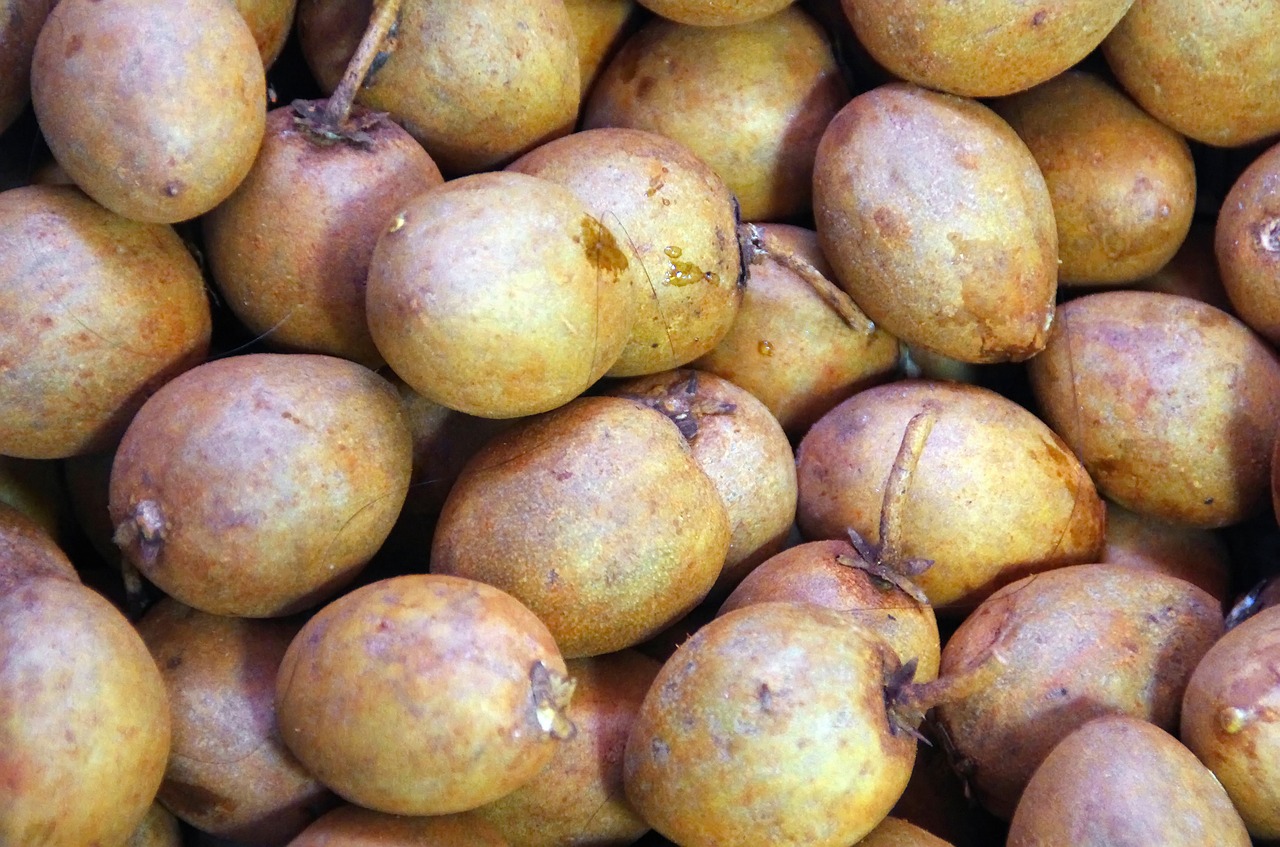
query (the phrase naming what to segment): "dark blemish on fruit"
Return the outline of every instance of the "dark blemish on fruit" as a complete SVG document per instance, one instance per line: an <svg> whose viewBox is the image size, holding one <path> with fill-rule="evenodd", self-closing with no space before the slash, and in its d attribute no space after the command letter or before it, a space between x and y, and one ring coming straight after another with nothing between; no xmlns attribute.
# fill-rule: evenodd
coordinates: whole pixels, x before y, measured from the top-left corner
<svg viewBox="0 0 1280 847"><path fill-rule="evenodd" d="M573 238L575 242L582 244L587 259L599 270L612 273L615 277L628 268L629 263L612 232L597 219L589 215L584 215L580 223L581 233Z"/></svg>
<svg viewBox="0 0 1280 847"><path fill-rule="evenodd" d="M879 236L887 240L904 240L910 237L911 230L904 217L898 213L886 207L880 207L873 212L872 219L876 226Z"/></svg>
<svg viewBox="0 0 1280 847"><path fill-rule="evenodd" d="M660 739L653 739L651 746L652 755L656 765L664 766L668 763L669 757L669 747L665 742Z"/></svg>
<svg viewBox="0 0 1280 847"><path fill-rule="evenodd" d="M68 41L64 55L65 58L69 58L82 50L84 42L82 37L78 34L71 37Z"/></svg>
<svg viewBox="0 0 1280 847"><path fill-rule="evenodd" d="M772 709L772 693L767 683L762 683L757 690L757 699L760 705L761 710L766 713L771 713Z"/></svg>
<svg viewBox="0 0 1280 847"><path fill-rule="evenodd" d="M176 655L169 658L165 663L165 668L168 670L175 670L183 664L183 660L181 656L176 656Z"/></svg>
<svg viewBox="0 0 1280 847"><path fill-rule="evenodd" d="M226 815L232 813L237 807L237 803L233 800L218 794L202 786L170 780L166 780L161 787L160 798L164 804L181 817L196 818L205 818L211 815Z"/></svg>
<svg viewBox="0 0 1280 847"><path fill-rule="evenodd" d="M644 76L636 84L636 97L640 98L644 98L649 95L657 81L652 76Z"/></svg>
<svg viewBox="0 0 1280 847"><path fill-rule="evenodd" d="M569 471L553 471L553 475L557 481L564 481L571 478L575 475Z"/></svg>
<svg viewBox="0 0 1280 847"><path fill-rule="evenodd" d="M1048 16L1047 10L1041 9L1034 14L1031 20L1031 27L1039 27L1044 23Z"/></svg>
<svg viewBox="0 0 1280 847"><path fill-rule="evenodd" d="M164 186L164 193L169 197L176 197L180 194L184 187L182 183L175 180L176 181L171 181Z"/></svg>
<svg viewBox="0 0 1280 847"><path fill-rule="evenodd" d="M1203 502L1204 505L1208 506L1213 504L1214 502L1214 498L1210 497L1211 498L1206 498Z"/></svg>
<svg viewBox="0 0 1280 847"><path fill-rule="evenodd" d="M1258 241L1264 251L1272 253L1280 253L1280 216L1263 222L1259 229Z"/></svg>

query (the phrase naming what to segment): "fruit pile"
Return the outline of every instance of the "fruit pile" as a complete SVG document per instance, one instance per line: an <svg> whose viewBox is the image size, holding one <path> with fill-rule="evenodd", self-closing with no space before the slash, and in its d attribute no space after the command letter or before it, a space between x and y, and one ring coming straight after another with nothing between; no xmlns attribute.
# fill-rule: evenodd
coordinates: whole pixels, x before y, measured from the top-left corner
<svg viewBox="0 0 1280 847"><path fill-rule="evenodd" d="M0 8L0 847L646 846L1246 845L1280 841L1280 52L1271 5L1250 0L1084 0L1072 4L941 0L7 0Z"/></svg>

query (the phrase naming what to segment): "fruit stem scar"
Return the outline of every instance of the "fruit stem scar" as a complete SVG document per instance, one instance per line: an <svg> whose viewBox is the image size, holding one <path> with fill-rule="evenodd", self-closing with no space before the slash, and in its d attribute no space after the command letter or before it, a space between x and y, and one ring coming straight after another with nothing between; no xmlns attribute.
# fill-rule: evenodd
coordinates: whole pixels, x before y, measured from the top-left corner
<svg viewBox="0 0 1280 847"><path fill-rule="evenodd" d="M152 566L158 558L169 527L158 502L148 499L137 503L130 516L117 527L113 540L122 549L136 544L139 555L144 565Z"/></svg>
<svg viewBox="0 0 1280 847"><path fill-rule="evenodd" d="M1280 217L1274 217L1265 221L1261 226L1259 232L1259 242L1263 250L1273 253L1280 253Z"/></svg>

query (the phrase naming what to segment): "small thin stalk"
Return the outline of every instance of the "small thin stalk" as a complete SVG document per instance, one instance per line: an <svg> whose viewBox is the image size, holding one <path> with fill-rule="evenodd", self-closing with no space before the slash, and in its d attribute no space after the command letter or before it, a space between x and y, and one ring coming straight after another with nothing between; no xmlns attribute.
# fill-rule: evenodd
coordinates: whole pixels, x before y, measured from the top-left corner
<svg viewBox="0 0 1280 847"><path fill-rule="evenodd" d="M341 80L334 92L328 99L324 111L324 121L330 128L340 128L347 122L355 97L365 80L378 55L388 49L387 42L399 18L403 0L377 0L368 26L354 55L348 64Z"/></svg>
<svg viewBox="0 0 1280 847"><path fill-rule="evenodd" d="M936 410L927 407L909 420L886 482L879 522L879 559L890 565L903 560L903 515L907 493L926 442L936 420Z"/></svg>

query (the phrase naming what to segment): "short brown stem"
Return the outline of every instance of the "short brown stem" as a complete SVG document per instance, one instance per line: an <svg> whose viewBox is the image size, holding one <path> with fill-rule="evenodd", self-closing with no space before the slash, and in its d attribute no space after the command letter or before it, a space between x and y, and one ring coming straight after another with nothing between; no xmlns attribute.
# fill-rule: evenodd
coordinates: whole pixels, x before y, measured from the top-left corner
<svg viewBox="0 0 1280 847"><path fill-rule="evenodd" d="M377 0L368 26L354 55L348 64L340 83L328 99L324 112L324 119L329 128L337 130L346 123L356 95L363 84L377 56L390 48L387 42L399 19L402 0Z"/></svg>
<svg viewBox="0 0 1280 847"><path fill-rule="evenodd" d="M886 482L879 521L880 549L880 560L892 567L895 563L903 560L903 515L907 494L924 447L936 420L936 411L928 406L909 420Z"/></svg>

